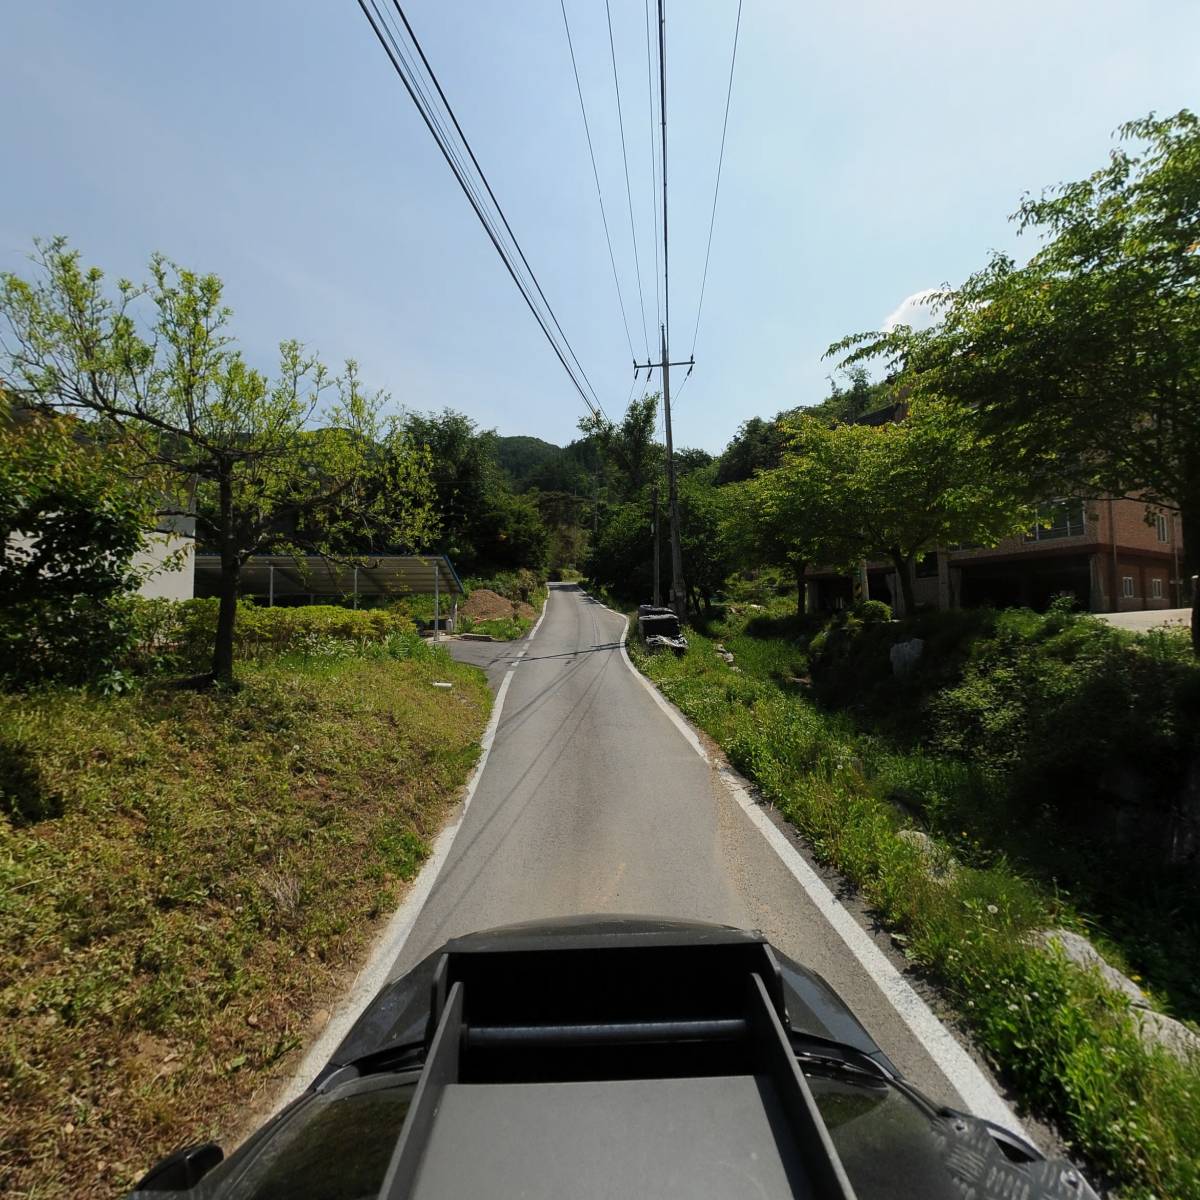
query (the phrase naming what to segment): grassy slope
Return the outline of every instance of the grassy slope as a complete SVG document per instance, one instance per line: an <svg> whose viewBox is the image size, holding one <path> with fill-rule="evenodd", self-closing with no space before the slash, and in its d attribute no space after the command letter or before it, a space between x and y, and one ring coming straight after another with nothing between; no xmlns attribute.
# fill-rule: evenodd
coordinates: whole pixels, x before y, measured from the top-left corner
<svg viewBox="0 0 1200 1200"><path fill-rule="evenodd" d="M43 807L60 814L17 829L0 818L0 1190L21 1197L106 1194L127 1186L150 1161L173 1146L214 1134L253 1093L263 1073L298 1044L301 1032L367 942L374 919L394 905L399 884L415 875L447 801L473 764L491 701L482 675L437 653L418 652L416 659L294 660L244 669L244 688L233 696L155 689L105 701L69 691L32 698L0 697L0 750L12 784L40 790ZM451 680L452 689L433 688L433 679Z"/></svg>
<svg viewBox="0 0 1200 1200"><path fill-rule="evenodd" d="M689 631L690 651L682 660L661 654L648 659L631 643L635 659L666 694L721 745L731 759L806 836L818 857L840 869L864 893L913 958L941 982L991 1058L1033 1109L1058 1121L1081 1155L1131 1197L1200 1198L1200 1063L1190 1069L1165 1055L1143 1051L1128 1013L1094 979L1027 945L1024 935L1062 919L1056 900L1000 862L959 870L948 883L930 880L918 849L896 835L902 822L864 775L853 728L845 718L821 712L785 681L803 671L803 657L789 642L739 637L735 628L723 631L742 671L734 674L714 653L712 640Z"/></svg>

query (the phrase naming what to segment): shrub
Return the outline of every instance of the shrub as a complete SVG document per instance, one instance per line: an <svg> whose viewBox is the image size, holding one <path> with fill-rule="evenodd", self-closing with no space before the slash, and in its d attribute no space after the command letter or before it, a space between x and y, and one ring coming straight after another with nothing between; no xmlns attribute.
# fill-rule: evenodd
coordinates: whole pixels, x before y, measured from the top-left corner
<svg viewBox="0 0 1200 1200"><path fill-rule="evenodd" d="M525 567L518 570L498 573L488 578L474 578L467 580L465 585L467 592L477 589L487 589L493 591L514 603L526 603L533 604L538 594L544 587L544 582L532 571Z"/></svg>
<svg viewBox="0 0 1200 1200"><path fill-rule="evenodd" d="M235 651L240 659L261 659L270 655L319 652L323 643L328 650L334 642L351 651L397 639L406 642L417 638L413 620L397 609L356 610L327 605L299 607L264 607L245 601L239 604L235 633ZM202 670L211 658L219 603L215 598L198 598L184 601L138 600L131 605L137 644L134 665L143 670Z"/></svg>
<svg viewBox="0 0 1200 1200"><path fill-rule="evenodd" d="M881 601L873 600L867 600L856 603L851 610L852 614L865 625L876 624L883 622L890 622L893 618L892 610L889 605Z"/></svg>
<svg viewBox="0 0 1200 1200"><path fill-rule="evenodd" d="M707 731L809 841L818 857L839 869L858 887L910 959L941 981L986 1053L1039 1115L1055 1120L1073 1145L1131 1199L1200 1197L1200 1061L1186 1063L1142 1045L1125 1001L1103 987L1099 979L1033 944L1028 934L1064 922L1060 897L1021 878L1002 855L981 853L956 832L954 846L936 843L940 859L959 858L958 869L934 881L918 847L896 835L902 819L889 801L901 798L930 812L955 806L973 791L1006 814L996 778L955 759L890 751L881 739L859 733L845 716L819 708L747 673L732 675L718 663L706 639L696 634L686 657L648 656L635 644L630 653L669 698ZM1090 644L1092 632L1066 615L1065 623L1021 613L999 623L1007 637L1049 639L1063 651L1078 638ZM822 635L828 640L846 636L856 618L846 613ZM848 639L886 650L864 624ZM1173 657L1172 647L1151 648L1136 642L1142 655ZM959 622L958 629L979 631L975 619Z"/></svg>
<svg viewBox="0 0 1200 1200"><path fill-rule="evenodd" d="M83 439L81 422L15 408L0 389L0 682L18 688L46 682L83 683L112 677L118 659L127 651L131 630L121 600L139 585L132 559L143 543L148 517L144 490L129 483L119 451Z"/></svg>

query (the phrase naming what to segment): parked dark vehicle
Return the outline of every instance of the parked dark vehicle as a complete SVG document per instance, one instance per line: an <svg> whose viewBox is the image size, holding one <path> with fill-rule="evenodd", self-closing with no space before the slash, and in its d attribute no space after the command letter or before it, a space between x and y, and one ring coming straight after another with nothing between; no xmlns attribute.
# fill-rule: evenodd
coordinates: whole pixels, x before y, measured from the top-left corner
<svg viewBox="0 0 1200 1200"><path fill-rule="evenodd" d="M843 1200L1086 1199L1095 1195L1075 1170L991 1123L930 1103L904 1080L836 994L820 977L774 951L761 935L721 926L645 918L585 917L513 926L456 939L380 992L307 1091L222 1162L217 1146L195 1147L164 1160L139 1185L134 1195L172 1194L215 1200L357 1200L370 1197L513 1200L518 1197L643 1197L650 1198L817 1197Z"/></svg>

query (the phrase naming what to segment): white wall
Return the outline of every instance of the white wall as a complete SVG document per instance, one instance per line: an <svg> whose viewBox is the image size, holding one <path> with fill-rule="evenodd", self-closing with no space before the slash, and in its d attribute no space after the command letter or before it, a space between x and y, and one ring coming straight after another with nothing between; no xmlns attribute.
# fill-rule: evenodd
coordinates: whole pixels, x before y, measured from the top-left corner
<svg viewBox="0 0 1200 1200"><path fill-rule="evenodd" d="M144 597L176 600L191 599L194 594L194 537L173 532L157 532L149 535L143 548L133 557L132 564L137 572L150 571L149 575L143 580L137 592ZM164 566L169 562L177 569L169 569Z"/></svg>
<svg viewBox="0 0 1200 1200"><path fill-rule="evenodd" d="M163 598L175 600L191 599L194 595L194 539L188 532L158 531L147 535L143 548L133 556L132 565L139 574L149 573L138 589L139 594L148 598ZM28 548L36 540L24 534L14 534L9 537L9 544L15 548ZM168 561L176 569L166 569Z"/></svg>

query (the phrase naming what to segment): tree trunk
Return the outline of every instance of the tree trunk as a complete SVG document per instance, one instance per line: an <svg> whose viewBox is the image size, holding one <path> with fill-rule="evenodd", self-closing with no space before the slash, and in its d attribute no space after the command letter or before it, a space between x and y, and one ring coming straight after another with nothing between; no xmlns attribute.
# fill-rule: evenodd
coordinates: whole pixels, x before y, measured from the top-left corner
<svg viewBox="0 0 1200 1200"><path fill-rule="evenodd" d="M803 618L806 612L806 588L805 575L807 567L807 562L801 562L795 566L795 579L797 591L797 617Z"/></svg>
<svg viewBox="0 0 1200 1200"><path fill-rule="evenodd" d="M915 613L915 600L913 584L910 569L910 560L905 558L899 550L892 550L891 556L897 572L902 596L905 617L912 617Z"/></svg>
<svg viewBox="0 0 1200 1200"><path fill-rule="evenodd" d="M1200 587L1196 587L1195 576L1200 573L1200 501L1198 497L1192 500L1180 502L1180 522L1183 553L1182 558L1184 579L1192 590L1190 628L1193 654L1200 659Z"/></svg>
<svg viewBox="0 0 1200 1200"><path fill-rule="evenodd" d="M221 528L221 567L218 616L214 645L212 671L214 681L221 684L232 684L234 656L233 641L236 617L238 585L241 563L234 540L233 524L232 481L227 475L219 481L219 501Z"/></svg>

